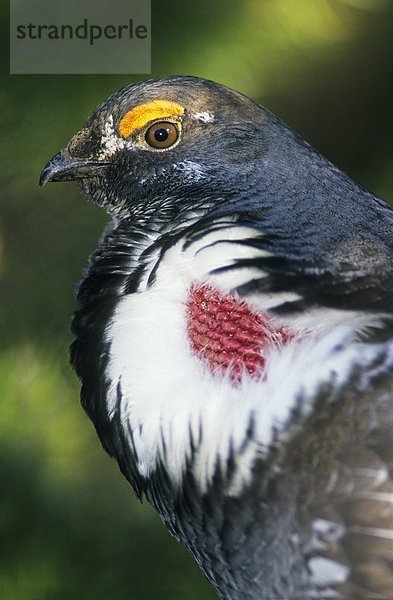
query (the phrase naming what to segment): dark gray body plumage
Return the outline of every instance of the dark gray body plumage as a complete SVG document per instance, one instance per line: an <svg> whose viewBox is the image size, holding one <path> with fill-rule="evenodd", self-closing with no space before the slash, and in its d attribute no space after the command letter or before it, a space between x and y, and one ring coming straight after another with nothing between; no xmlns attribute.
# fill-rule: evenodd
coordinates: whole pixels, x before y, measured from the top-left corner
<svg viewBox="0 0 393 600"><path fill-rule="evenodd" d="M392 442L393 414L392 357L387 358L382 350L367 379L360 371L354 371L346 385L338 389L328 385L320 389L313 414L305 421L295 413L290 428L292 435L288 443L278 436L266 459L255 462L253 482L234 498L227 494L231 481L231 465L223 465L218 470L213 484L202 497L190 476L185 478L182 490L175 492L162 469L146 483L146 494L174 535L188 547L223 600L313 600L329 597L359 600L374 598L390 599L393 588L393 446ZM341 583L323 585L312 572L313 561L321 559L340 564L347 574ZM314 526L318 522L328 524L321 532Z"/></svg>

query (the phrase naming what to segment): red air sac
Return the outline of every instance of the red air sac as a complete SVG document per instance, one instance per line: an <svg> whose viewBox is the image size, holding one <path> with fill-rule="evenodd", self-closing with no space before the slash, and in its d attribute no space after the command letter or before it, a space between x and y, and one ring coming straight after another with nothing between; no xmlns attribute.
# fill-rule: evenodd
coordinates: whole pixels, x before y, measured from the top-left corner
<svg viewBox="0 0 393 600"><path fill-rule="evenodd" d="M239 382L242 376L247 373L256 380L263 375L266 359L266 349L273 346L282 346L294 337L294 334L284 327L273 326L271 318L267 315L255 312L244 302L232 295L221 293L216 289L206 285L199 286L195 284L190 289L187 305L188 320L187 329L192 351L209 366L212 372L225 372L229 369L232 380Z"/></svg>

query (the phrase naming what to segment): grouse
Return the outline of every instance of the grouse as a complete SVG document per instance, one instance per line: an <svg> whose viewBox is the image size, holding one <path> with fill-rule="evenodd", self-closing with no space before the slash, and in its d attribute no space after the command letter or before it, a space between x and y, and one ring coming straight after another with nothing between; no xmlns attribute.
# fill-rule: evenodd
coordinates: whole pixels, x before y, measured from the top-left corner
<svg viewBox="0 0 393 600"><path fill-rule="evenodd" d="M393 302L393 213L388 204L371 194L325 159L270 112L244 95L211 81L193 77L170 77L131 84L103 101L72 141L45 166L39 182L77 180L87 198L107 210L112 219L91 259L78 292L78 305L72 323L71 361L82 383L81 401L106 451L115 458L139 498L143 496L154 506L171 533L187 547L222 600L286 600L392 598L393 588Z"/></svg>

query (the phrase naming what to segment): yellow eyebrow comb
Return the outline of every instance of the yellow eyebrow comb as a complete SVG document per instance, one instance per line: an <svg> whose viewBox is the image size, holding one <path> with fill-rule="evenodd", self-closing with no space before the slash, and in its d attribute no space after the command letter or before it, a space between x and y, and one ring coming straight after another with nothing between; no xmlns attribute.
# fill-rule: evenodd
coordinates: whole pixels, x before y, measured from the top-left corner
<svg viewBox="0 0 393 600"><path fill-rule="evenodd" d="M125 114L120 121L118 131L123 138L128 138L131 134L145 126L148 123L153 120L182 116L185 111L184 107L174 102L163 100L154 100L154 101L136 106Z"/></svg>

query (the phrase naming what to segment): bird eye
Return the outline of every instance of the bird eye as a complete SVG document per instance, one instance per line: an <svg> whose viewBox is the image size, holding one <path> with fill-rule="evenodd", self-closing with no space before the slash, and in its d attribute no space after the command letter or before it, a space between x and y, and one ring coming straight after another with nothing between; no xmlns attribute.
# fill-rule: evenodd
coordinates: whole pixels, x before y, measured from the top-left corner
<svg viewBox="0 0 393 600"><path fill-rule="evenodd" d="M179 136L179 130L177 125L171 122L161 121L163 122L158 122L150 126L147 130L145 136L146 142L152 147L158 149L164 149L169 147L173 145L177 140Z"/></svg>

